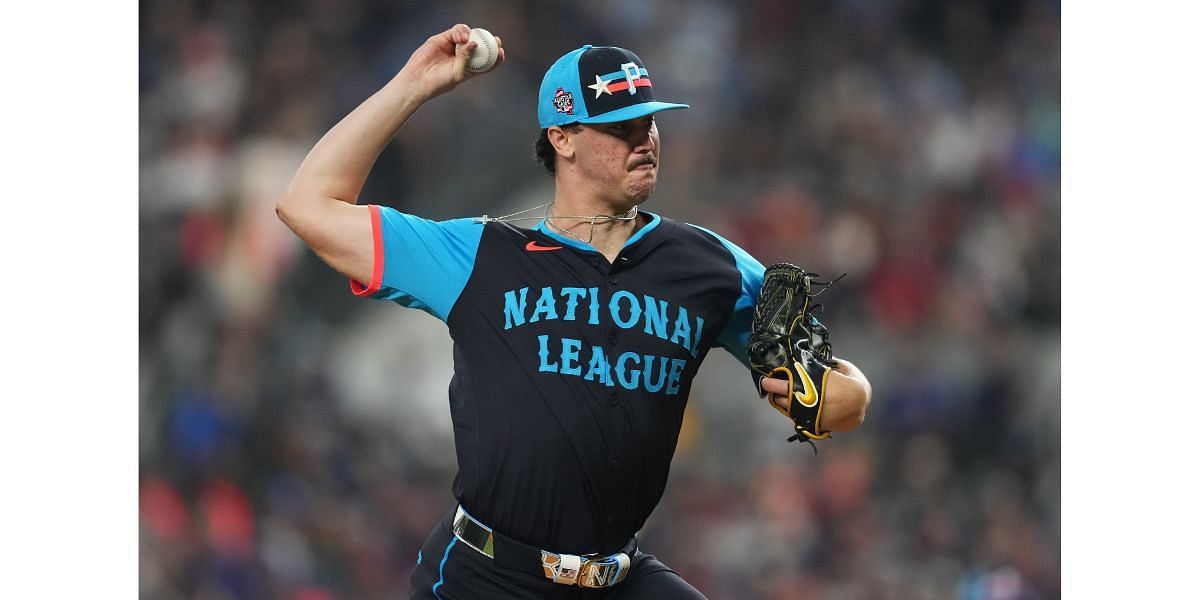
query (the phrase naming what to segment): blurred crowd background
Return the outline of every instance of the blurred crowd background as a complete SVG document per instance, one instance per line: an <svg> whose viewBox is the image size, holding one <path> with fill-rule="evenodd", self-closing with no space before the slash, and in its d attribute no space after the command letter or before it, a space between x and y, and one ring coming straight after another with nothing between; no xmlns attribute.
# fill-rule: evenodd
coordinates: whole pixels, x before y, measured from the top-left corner
<svg viewBox="0 0 1200 600"><path fill-rule="evenodd" d="M425 38L459 21L487 28L503 37L508 60L497 73L471 81L422 108L380 158L361 199L432 218L506 214L550 201L554 184L532 157L537 87L556 57L585 43L627 46L647 61L659 98L691 103L692 110L662 113L663 175L646 209L715 229L767 263L786 259L823 274L849 274L823 298L836 353L853 359L874 383L874 402L862 428L812 448L786 442L791 426L756 396L744 368L723 351L713 351L696 382L667 492L640 536L645 547L714 599L873 598L1036 599L1060 596L1060 382L1059 5L1049 1L817 0L518 2L152 0L140 3L140 495L140 586L142 598L404 598L418 549L436 521L453 507L454 458L446 395L452 360L444 325L423 313L351 296L346 281L319 261L274 216L274 203L308 150L326 130L389 79Z"/></svg>

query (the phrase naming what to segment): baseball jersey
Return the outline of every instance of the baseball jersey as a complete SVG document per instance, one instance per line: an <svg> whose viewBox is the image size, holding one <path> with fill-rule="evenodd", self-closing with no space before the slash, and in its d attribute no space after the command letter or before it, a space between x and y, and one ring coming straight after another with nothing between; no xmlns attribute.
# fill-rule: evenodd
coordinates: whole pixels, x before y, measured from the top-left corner
<svg viewBox="0 0 1200 600"><path fill-rule="evenodd" d="M467 219L436 222L371 205L374 257L371 282L350 282L355 293L423 310L446 323L453 341L454 374L448 389L458 467L452 494L473 517L513 539L547 550L578 554L615 552L641 528L663 494L694 375L711 347L722 346L746 363L745 344L764 267L740 248L708 230L643 211L644 225L628 240L612 264L591 246L548 229L544 221L533 229Z"/></svg>

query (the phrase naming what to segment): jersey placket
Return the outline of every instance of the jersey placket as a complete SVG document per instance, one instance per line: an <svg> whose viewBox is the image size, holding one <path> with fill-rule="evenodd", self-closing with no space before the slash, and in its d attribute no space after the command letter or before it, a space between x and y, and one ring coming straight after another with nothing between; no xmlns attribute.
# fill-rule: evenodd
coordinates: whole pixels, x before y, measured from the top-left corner
<svg viewBox="0 0 1200 600"><path fill-rule="evenodd" d="M621 501L625 496L628 485L623 454L630 441L624 427L625 417L623 403L627 397L618 383L606 389L608 402L606 409L600 413L604 415L602 427L607 454L604 458L606 470L602 485L607 492L602 505L602 513L599 517L601 528L601 539L605 539L619 521L626 521L628 508ZM592 262L602 279L603 298L611 298L620 288L621 279L617 274L618 268L600 255ZM610 319L606 319L603 333L607 348L608 359L611 365L619 354L618 349L623 338L618 326ZM609 544L624 542L610 541Z"/></svg>

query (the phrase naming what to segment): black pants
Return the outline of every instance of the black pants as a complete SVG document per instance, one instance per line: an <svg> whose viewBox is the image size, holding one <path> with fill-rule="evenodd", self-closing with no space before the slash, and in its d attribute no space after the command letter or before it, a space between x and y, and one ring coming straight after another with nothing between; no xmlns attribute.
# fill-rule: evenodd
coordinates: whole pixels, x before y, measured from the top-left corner
<svg viewBox="0 0 1200 600"><path fill-rule="evenodd" d="M525 600L536 599L559 600L656 600L664 599L705 600L703 595L653 556L639 551L631 559L630 572L621 583L611 588L589 589L555 583L545 578L505 568L455 538L451 531L452 512L437 525L424 544L418 557L418 564L410 579L410 598L425 600L498 600L502 599Z"/></svg>

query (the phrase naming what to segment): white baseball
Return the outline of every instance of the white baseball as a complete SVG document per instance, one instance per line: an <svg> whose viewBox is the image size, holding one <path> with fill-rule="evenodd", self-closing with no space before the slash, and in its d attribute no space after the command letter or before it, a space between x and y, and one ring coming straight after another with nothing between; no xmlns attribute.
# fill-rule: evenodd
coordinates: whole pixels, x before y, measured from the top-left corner
<svg viewBox="0 0 1200 600"><path fill-rule="evenodd" d="M487 29L473 28L470 33L470 40L475 41L477 45L468 60L467 67L469 71L477 73L485 71L493 67L498 57L499 49L495 38Z"/></svg>

